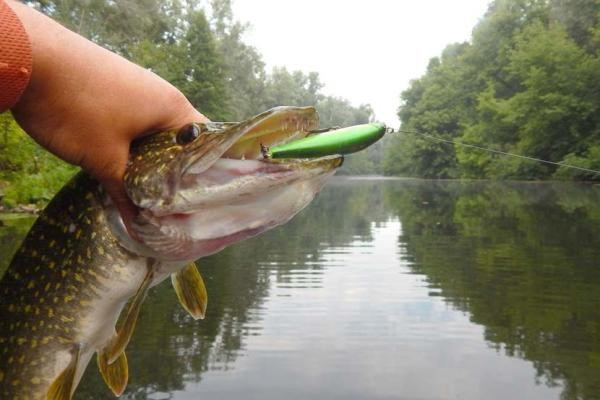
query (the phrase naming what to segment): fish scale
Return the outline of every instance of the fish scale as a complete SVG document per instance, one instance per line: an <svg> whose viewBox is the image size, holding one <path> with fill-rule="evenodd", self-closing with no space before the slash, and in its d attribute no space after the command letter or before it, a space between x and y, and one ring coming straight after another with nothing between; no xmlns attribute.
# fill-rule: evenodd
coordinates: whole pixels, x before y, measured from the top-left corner
<svg viewBox="0 0 600 400"><path fill-rule="evenodd" d="M126 265L128 252L119 245L107 226L101 205L103 195L97 182L81 172L57 194L35 223L23 242L1 282L0 325L0 376L3 380L1 399L12 399L18 394L24 398L31 399L45 398L48 385L69 362L52 364L44 363L50 354L68 354L73 351L72 344L82 342L81 333L87 320L86 316L93 313L95 303L108 291L107 282L126 279L118 267Z"/></svg>

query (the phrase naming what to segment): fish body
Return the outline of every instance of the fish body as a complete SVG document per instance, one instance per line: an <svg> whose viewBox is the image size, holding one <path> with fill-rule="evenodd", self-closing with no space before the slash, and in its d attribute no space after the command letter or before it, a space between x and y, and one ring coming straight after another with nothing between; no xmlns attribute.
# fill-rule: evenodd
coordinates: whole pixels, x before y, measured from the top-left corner
<svg viewBox="0 0 600 400"><path fill-rule="evenodd" d="M0 399L7 400L70 399L89 361L95 353L102 377L117 396L124 391L128 376L125 349L133 331L139 308L148 289L170 276L183 306L196 318L203 317L207 294L192 260L215 253L227 246L286 222L309 202L342 161L341 157L333 156L310 160L280 161L261 159L261 144L279 144L307 134L316 125L316 114L313 108L282 107L269 111L242 123L191 124L177 131L164 132L144 138L134 144L125 179L126 191L141 211L131 226L138 239L133 239L125 229L117 211L99 183L83 172L76 175L52 200L32 227L0 282Z"/></svg>
<svg viewBox="0 0 600 400"><path fill-rule="evenodd" d="M122 308L144 276L143 258L124 249L110 231L102 205L104 195L96 181L81 172L55 197L34 224L14 258L1 283L0 326L0 399L45 399L48 388L56 378L69 364L75 352L79 351L74 382L78 382L91 356L113 334L116 321Z"/></svg>

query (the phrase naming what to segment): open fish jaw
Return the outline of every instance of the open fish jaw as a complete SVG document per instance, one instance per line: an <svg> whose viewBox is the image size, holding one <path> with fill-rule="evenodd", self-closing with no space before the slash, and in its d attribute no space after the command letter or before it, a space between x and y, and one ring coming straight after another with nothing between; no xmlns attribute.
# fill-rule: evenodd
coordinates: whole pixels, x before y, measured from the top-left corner
<svg viewBox="0 0 600 400"><path fill-rule="evenodd" d="M194 146L188 151L192 163L183 160L186 156L185 149L179 151L178 155L182 160L170 164L169 179L164 180L165 189L153 192L166 194L148 201L138 197L141 206L146 205L133 224L136 234L147 247L147 253L164 260L196 259L218 251L228 245L260 233L286 222L309 203L322 186L326 178L332 175L342 162L342 157L335 156L298 160L273 160L262 158L261 146L281 143L305 136L316 127L317 119L316 113L312 107L283 107L269 111L242 123L230 125L219 131L206 131L205 136L213 135L213 142L221 140L210 155L203 149L203 158L197 158ZM140 186L130 180L134 189ZM207 166L206 157L212 160Z"/></svg>

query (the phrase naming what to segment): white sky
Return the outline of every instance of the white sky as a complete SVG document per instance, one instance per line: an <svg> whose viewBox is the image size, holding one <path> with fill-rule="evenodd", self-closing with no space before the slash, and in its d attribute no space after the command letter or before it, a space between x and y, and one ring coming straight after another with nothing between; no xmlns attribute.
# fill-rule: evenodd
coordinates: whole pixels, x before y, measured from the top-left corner
<svg viewBox="0 0 600 400"><path fill-rule="evenodd" d="M411 79L417 78L423 74L430 58L439 55L447 44L469 40L472 29L486 11L489 0L370 0L366 1L344 0L233 0L234 17L243 22L249 22L251 27L244 40L256 48L263 56L269 70L274 66L286 66L289 70L316 71L325 85L322 93L347 98L354 105L370 103L375 111L377 119L395 127L399 122L396 115L401 91L407 88Z"/></svg>

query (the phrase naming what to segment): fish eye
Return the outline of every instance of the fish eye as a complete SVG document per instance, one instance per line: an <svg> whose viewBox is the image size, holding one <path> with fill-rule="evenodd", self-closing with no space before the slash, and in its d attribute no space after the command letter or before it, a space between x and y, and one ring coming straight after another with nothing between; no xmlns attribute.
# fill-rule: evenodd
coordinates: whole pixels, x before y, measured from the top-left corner
<svg viewBox="0 0 600 400"><path fill-rule="evenodd" d="M192 142L199 137L202 130L196 123L192 123L187 125L186 125L179 130L176 137L177 143L183 145L188 144Z"/></svg>

